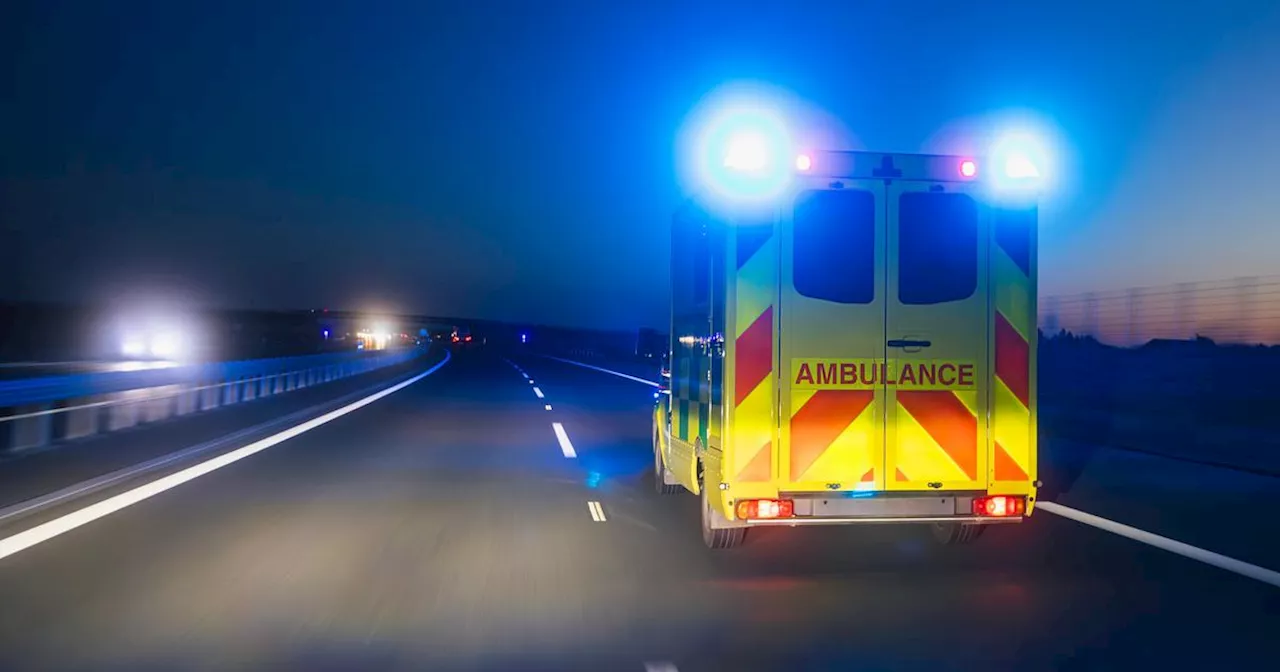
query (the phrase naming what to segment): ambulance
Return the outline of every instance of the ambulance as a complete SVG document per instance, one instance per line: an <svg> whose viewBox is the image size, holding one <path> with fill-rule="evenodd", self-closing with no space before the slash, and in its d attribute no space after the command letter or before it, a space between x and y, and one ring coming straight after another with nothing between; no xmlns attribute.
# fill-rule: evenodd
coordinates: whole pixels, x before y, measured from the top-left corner
<svg viewBox="0 0 1280 672"><path fill-rule="evenodd" d="M672 227L672 306L669 376L654 408L653 471L658 493L690 492L700 497L702 536L708 548L739 546L752 527L889 523L927 525L942 544L971 542L989 525L1021 522L1033 512L1037 488L1036 322L1037 216L1033 188L1017 189L1038 176L1024 158L988 162L981 157L815 151L788 157L784 186L771 196L738 204L691 198L674 215Z"/></svg>

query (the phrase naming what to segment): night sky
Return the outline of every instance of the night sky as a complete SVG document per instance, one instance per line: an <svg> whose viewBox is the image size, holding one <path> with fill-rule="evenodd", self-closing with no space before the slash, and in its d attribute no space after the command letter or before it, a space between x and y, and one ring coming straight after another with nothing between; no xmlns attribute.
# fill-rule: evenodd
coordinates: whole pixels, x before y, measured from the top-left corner
<svg viewBox="0 0 1280 672"><path fill-rule="evenodd" d="M632 3L615 0L468 2L215 2L41 1L0 10L0 37L6 64L0 73L0 297L29 299L102 299L152 295L236 307L382 309L608 327L666 322L667 220L684 192L677 141L703 96L744 81L768 82L844 129L832 144L896 151L935 150L974 124L1016 113L1052 131L1056 183L1042 223L1042 291L1052 293L1279 272L1280 82L1280 2L1189 2L829 2Z"/></svg>

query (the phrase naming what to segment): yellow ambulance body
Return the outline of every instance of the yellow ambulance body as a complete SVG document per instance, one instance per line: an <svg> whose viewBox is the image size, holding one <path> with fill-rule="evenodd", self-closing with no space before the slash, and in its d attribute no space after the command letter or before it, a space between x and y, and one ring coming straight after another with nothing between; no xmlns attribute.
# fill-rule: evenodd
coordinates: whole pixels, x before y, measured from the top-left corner
<svg viewBox="0 0 1280 672"><path fill-rule="evenodd" d="M690 201L673 217L670 383L656 405L654 420L654 473L659 492L689 491L702 497L703 540L714 549L738 545L751 526L871 523L925 523L946 543L969 542L988 524L1020 521L1032 512L1036 491L1036 209L1032 201L996 199L980 158L828 151L799 157L785 188L775 197L738 206Z"/></svg>

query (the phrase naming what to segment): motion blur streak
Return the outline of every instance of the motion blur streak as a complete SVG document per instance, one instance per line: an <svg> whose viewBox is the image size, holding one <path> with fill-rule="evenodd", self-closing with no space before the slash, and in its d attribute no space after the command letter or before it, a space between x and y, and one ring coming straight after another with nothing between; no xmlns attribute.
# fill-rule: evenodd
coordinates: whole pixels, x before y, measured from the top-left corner
<svg viewBox="0 0 1280 672"><path fill-rule="evenodd" d="M451 357L447 351L445 358L427 370L411 378L338 409L263 439L99 502L0 540L0 558L8 557L65 533L231 464L342 417L403 389L434 373L450 361Z"/></svg>
<svg viewBox="0 0 1280 672"><path fill-rule="evenodd" d="M1040 502L1037 508L1069 519L1104 530L1198 561L1275 586L1280 588L1280 573L1149 532L1052 502Z"/></svg>

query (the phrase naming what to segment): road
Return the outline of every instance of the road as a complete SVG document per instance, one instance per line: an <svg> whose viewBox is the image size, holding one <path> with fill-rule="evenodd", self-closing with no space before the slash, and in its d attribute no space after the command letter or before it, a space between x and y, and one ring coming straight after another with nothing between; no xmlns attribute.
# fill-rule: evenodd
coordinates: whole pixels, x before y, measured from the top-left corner
<svg viewBox="0 0 1280 672"><path fill-rule="evenodd" d="M540 358L515 359L532 380L492 353L462 353L439 371L354 412L0 561L0 661L6 669L290 669L677 670L1224 669L1262 668L1280 652L1280 589L1057 516L1040 513L1025 525L994 530L969 548L936 547L923 529L889 527L762 530L735 552L711 552L701 546L695 497L652 494L648 426L653 390L636 382ZM561 423L577 457L566 458L551 423ZM45 513L46 521L84 504Z"/></svg>

